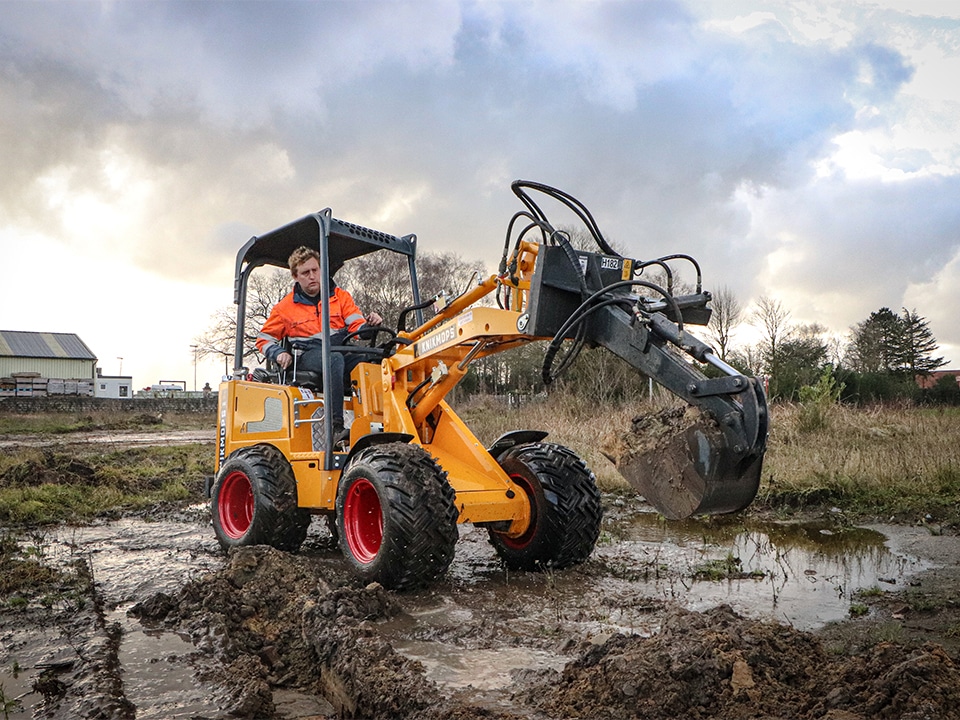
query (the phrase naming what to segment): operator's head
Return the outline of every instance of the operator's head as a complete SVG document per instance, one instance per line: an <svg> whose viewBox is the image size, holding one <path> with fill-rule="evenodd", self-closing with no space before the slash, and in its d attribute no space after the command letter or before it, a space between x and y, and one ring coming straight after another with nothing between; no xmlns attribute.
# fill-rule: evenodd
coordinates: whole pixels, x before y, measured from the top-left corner
<svg viewBox="0 0 960 720"><path fill-rule="evenodd" d="M312 297L320 294L321 284L319 254L316 250L302 246L294 251L289 258L288 263L293 279L299 284L302 290Z"/></svg>

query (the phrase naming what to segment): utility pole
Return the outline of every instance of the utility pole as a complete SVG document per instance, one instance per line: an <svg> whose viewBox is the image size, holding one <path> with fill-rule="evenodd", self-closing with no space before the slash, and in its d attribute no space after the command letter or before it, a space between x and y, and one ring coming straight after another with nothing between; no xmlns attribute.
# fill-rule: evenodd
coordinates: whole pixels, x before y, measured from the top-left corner
<svg viewBox="0 0 960 720"><path fill-rule="evenodd" d="M197 363L198 349L198 345L192 345L190 346L193 351L194 356L193 360L194 368L194 376L193 389L195 393L197 390Z"/></svg>

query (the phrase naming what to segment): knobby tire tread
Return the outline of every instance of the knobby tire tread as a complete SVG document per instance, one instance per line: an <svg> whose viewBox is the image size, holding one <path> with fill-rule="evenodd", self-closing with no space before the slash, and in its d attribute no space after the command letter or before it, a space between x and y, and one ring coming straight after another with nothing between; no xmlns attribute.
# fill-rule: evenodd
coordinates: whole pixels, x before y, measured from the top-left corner
<svg viewBox="0 0 960 720"><path fill-rule="evenodd" d="M364 451L353 464L355 469L378 478L381 505L388 517L385 522L383 543L376 558L365 567L353 560L341 529L340 538L341 547L358 572L368 581L374 580L391 589L408 590L424 586L443 574L452 562L458 537L455 492L447 480L447 474L421 446L399 443L391 443L372 447ZM342 500L338 497L337 517L342 519Z"/></svg>
<svg viewBox="0 0 960 720"><path fill-rule="evenodd" d="M295 479L292 469L281 451L270 445L254 445L240 449L231 455L224 467L232 461L242 463L254 490L255 505L254 516L250 529L244 538L231 545L246 545L267 544L284 551L295 551L299 549L306 537L311 518L309 512L299 507Z"/></svg>
<svg viewBox="0 0 960 720"><path fill-rule="evenodd" d="M593 474L574 452L563 446L550 443L533 443L513 447L500 458L505 469L519 463L527 468L536 478L542 488L544 504L537 509L535 535L526 548L510 547L497 532L490 531L490 538L499 555L511 569L534 570L546 568L563 569L583 562L591 555L599 536L602 517L601 497Z"/></svg>

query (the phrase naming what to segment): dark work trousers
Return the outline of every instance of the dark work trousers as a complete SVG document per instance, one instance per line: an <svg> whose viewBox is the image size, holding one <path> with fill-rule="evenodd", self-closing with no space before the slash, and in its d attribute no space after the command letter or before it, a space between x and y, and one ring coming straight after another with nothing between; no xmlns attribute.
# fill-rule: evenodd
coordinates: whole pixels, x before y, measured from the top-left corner
<svg viewBox="0 0 960 720"><path fill-rule="evenodd" d="M329 405L331 412L331 423L334 428L342 428L344 424L343 397L350 394L350 374L362 359L362 355L352 353L330 352L330 368L332 377L323 379L324 401ZM318 341L310 341L306 343L300 342L296 346L304 348L302 354L296 359L297 369L318 373L322 376L322 343ZM339 345L340 341L336 335L331 335L331 345Z"/></svg>

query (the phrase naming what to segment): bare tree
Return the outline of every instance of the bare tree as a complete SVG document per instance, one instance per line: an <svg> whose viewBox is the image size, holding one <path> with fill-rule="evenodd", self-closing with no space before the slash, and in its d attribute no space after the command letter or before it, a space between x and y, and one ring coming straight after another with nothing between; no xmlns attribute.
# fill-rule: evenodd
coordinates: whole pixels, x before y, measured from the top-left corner
<svg viewBox="0 0 960 720"><path fill-rule="evenodd" d="M350 261L337 273L335 281L351 292L359 307L365 311L378 311L384 318L387 326L395 327L399 311L413 303L407 258L392 252L374 252ZM273 306L292 289L293 283L289 270L272 267L256 269L251 275L247 294L243 346L244 358L251 357L261 360L255 341ZM444 289L455 295L465 289L478 272L484 272L480 263L471 264L451 253L440 254L423 254L418 263L418 274L422 297L426 298ZM195 338L198 357L216 357L233 358L237 326L235 306L218 309L211 317L211 323L203 334Z"/></svg>
<svg viewBox="0 0 960 720"><path fill-rule="evenodd" d="M383 316L388 327L396 328L399 314L401 310L412 305L413 301L407 258L393 253L376 252L350 261L337 273L337 282L350 291L358 305L365 312L375 310ZM426 299L437 294L442 290L453 296L459 295L480 279L485 278L485 270L479 261L469 262L452 253L424 253L417 260L417 270L421 299ZM412 327L413 317L409 316L407 320L408 327ZM428 308L427 317L431 314Z"/></svg>
<svg viewBox="0 0 960 720"><path fill-rule="evenodd" d="M790 312L784 307L780 301L766 296L761 296L757 301L757 306L752 316L752 321L764 334L761 345L767 372L774 375L776 370L775 365L780 345L789 334L790 330Z"/></svg>
<svg viewBox="0 0 960 720"><path fill-rule="evenodd" d="M731 289L726 286L720 286L718 290L713 293L711 318L708 327L709 334L716 344L720 359L726 361L730 346L730 341L732 333L743 321L744 308Z"/></svg>
<svg viewBox="0 0 960 720"><path fill-rule="evenodd" d="M292 279L288 270L273 267L256 269L250 277L247 299L243 347L244 357L260 357L255 345L255 341L272 308L292 287ZM234 354L237 325L237 306L219 308L211 317L211 323L203 334L194 338L198 357L217 357L232 358Z"/></svg>

